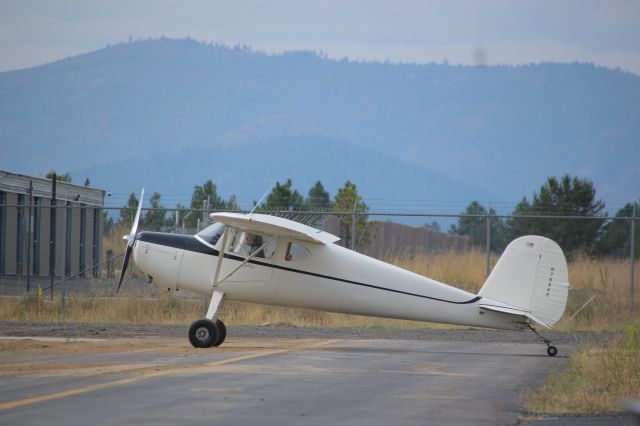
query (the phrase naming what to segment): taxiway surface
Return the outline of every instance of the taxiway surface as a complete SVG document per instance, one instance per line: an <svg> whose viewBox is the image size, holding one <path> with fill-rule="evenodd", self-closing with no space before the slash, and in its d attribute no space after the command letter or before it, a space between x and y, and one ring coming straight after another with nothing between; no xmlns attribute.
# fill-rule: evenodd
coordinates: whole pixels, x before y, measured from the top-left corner
<svg viewBox="0 0 640 426"><path fill-rule="evenodd" d="M494 342L322 339L265 339L229 338L221 348L205 350L192 349L183 339L161 337L141 339L77 340L0 340L0 424L46 425L94 424L111 425L152 424L276 425L287 424L323 425L504 424L517 423L523 394L543 381L549 368L562 362L562 357L549 358L540 344Z"/></svg>

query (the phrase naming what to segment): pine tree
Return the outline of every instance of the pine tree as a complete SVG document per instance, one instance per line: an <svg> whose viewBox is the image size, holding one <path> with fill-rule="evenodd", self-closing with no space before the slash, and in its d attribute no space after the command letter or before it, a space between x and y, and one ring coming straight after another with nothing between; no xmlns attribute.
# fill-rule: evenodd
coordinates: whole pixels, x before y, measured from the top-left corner
<svg viewBox="0 0 640 426"><path fill-rule="evenodd" d="M193 190L190 207L193 209L205 209L209 211L218 210L237 210L237 204L235 201L235 197L231 197L230 203L226 203L224 201L217 193L217 187L212 180L207 180L202 186L196 185ZM194 212L186 214L184 218L184 225L188 228L195 228L198 222L198 218L200 218L202 222L206 222L208 219L206 212L204 214L194 211ZM232 208L228 208L228 204L230 204Z"/></svg>
<svg viewBox="0 0 640 426"><path fill-rule="evenodd" d="M280 211L284 210L289 211L298 211L303 209L304 205L304 201L302 195L296 190L292 188L292 183L291 179L287 179L287 182L283 184L277 182L263 203L259 208L263 210Z"/></svg>
<svg viewBox="0 0 640 426"><path fill-rule="evenodd" d="M332 206L329 193L325 191L324 187L320 181L317 181L314 186L310 189L308 193L308 197L305 201L306 206L308 210L321 211L330 210Z"/></svg>
<svg viewBox="0 0 640 426"><path fill-rule="evenodd" d="M603 228L603 234L601 239L597 242L595 252L599 255L609 255L617 257L629 257L631 238L631 227L630 220L617 219L609 221ZM615 215L616 218L628 218L640 216L640 200L635 202L625 204ZM640 257L640 220L635 220L635 233L634 256Z"/></svg>
<svg viewBox="0 0 640 426"><path fill-rule="evenodd" d="M136 196L135 193L131 193L127 202L124 209L120 209L120 217L118 223L125 226L129 229L132 225L133 221L135 217L137 206L138 208L139 201Z"/></svg>
<svg viewBox="0 0 640 426"><path fill-rule="evenodd" d="M166 211L160 203L161 194L157 192L154 192L150 199L151 210L148 210L143 220L143 226L145 230L159 231L163 230L164 227L167 226L166 215Z"/></svg>
<svg viewBox="0 0 640 426"><path fill-rule="evenodd" d="M449 232L453 234L470 236L471 245L484 249L486 248L487 230L487 216L489 216L490 226L490 249L493 251L500 251L504 248L506 241L505 235L504 222L496 217L496 211L492 208L488 210L482 204L477 201L472 201L461 214L458 220L458 225L451 225Z"/></svg>
<svg viewBox="0 0 640 426"><path fill-rule="evenodd" d="M599 237L603 223L602 214L606 204L600 200L596 200L596 190L592 182L586 179L565 175L559 180L554 177L549 177L538 193L534 193L533 199L531 203L525 197L515 208L513 215L520 216L535 215L540 217L518 217L510 219L507 223L510 236L514 238L524 235L541 235L552 239L558 243L566 253L580 250L590 252ZM567 218L545 218L545 216L578 216L592 219L578 219L568 224Z"/></svg>
<svg viewBox="0 0 640 426"><path fill-rule="evenodd" d="M355 215L355 229L356 233L353 237L352 225L354 216L353 214L345 214L341 215L340 234L345 247L357 247L365 246L370 242L373 237L374 229L372 226L367 226L368 215L362 213L368 212L368 207L364 202L362 197L358 195L356 185L348 180L347 180L343 186L336 195L332 207L333 211L343 213L360 213Z"/></svg>

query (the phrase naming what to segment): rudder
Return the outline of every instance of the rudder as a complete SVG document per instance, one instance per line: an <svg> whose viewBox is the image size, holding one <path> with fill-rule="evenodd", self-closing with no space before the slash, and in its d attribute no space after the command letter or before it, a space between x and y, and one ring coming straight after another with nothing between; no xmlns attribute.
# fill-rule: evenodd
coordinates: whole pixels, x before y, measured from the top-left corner
<svg viewBox="0 0 640 426"><path fill-rule="evenodd" d="M522 310L522 314L548 327L558 321L564 312L568 294L568 272L565 256L558 244L547 238L540 236L524 236L512 241L508 246L481 289L478 295Z"/></svg>

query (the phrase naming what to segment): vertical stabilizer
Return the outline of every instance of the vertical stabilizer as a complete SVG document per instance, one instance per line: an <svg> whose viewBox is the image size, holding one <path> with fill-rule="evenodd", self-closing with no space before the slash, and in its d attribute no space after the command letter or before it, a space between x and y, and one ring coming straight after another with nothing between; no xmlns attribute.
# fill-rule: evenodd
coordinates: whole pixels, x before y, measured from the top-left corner
<svg viewBox="0 0 640 426"><path fill-rule="evenodd" d="M549 327L559 320L565 309L569 286L567 266L565 256L558 244L547 238L539 236L524 236L513 241L508 246L480 291L479 296L503 303L522 310L524 315L545 326Z"/></svg>

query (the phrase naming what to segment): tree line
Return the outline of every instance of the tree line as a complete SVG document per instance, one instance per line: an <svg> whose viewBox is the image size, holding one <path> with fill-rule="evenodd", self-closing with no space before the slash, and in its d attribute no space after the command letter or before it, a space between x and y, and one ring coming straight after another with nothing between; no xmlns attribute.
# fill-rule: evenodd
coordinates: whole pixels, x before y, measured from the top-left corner
<svg viewBox="0 0 640 426"><path fill-rule="evenodd" d="M611 220L605 212L605 202L596 198L596 190L592 182L586 179L565 175L561 178L551 177L534 193L531 202L525 196L517 205L509 217L504 218L498 217L493 207L488 209L477 201L472 201L461 214L457 224L450 226L449 233L469 236L471 244L485 249L487 242L487 220L489 221L490 249L495 252L502 251L511 240L523 235L541 235L553 239L569 254L582 253L590 255L607 255L619 257L629 256L631 239L630 221L620 220ZM640 200L625 204L613 218L628 218L640 213ZM635 255L640 256L640 229L635 232Z"/></svg>
<svg viewBox="0 0 640 426"><path fill-rule="evenodd" d="M605 212L605 202L596 198L596 190L592 181L574 176L565 175L560 178L549 177L531 199L523 198L508 217L499 217L493 208L488 209L477 201L473 201L462 211L457 223L447 229L450 234L469 236L471 245L485 249L487 242L487 220L489 226L490 250L496 252L501 252L511 240L523 235L542 235L554 240L569 254L578 253L606 255L621 257L628 256L630 249L630 221L611 220ZM355 217L355 239L366 244L373 237L374 227L367 227L369 208L358 191L355 183L347 180L332 199L321 182L317 181L304 197L294 186L290 178L284 183L277 182L259 206L254 200L254 207L261 211L288 211L290 218L297 219L295 213L310 211L358 213ZM235 195L226 200L219 196L215 184L210 179L201 186L197 184L193 190L190 209L235 211L239 209ZM163 210L149 210L142 221L146 229L160 229L168 227L175 222L175 211L168 220ZM340 235L345 246L352 247L354 214L340 216ZM121 211L121 222L130 226L138 200L132 192L127 205L128 209ZM626 204L615 214L614 218L628 218L640 211L640 200ZM199 218L204 221L206 216L191 212L182 218L184 227L195 228ZM151 208L162 209L159 192L151 196ZM635 253L640 256L640 228L635 235ZM441 227L437 221L425 226L439 232Z"/></svg>
<svg viewBox="0 0 640 426"><path fill-rule="evenodd" d="M477 201L473 201L462 211L456 224L451 225L447 232L456 235L468 236L472 245L484 249L487 243L487 232L491 251L501 252L511 240L523 235L542 235L554 240L569 254L582 252L591 255L628 256L630 251L630 220L612 220L640 215L640 200L627 203L611 218L605 212L605 202L596 198L596 188L591 180L565 175L559 178L549 177L529 201L525 195L508 217L500 217L493 208L487 208ZM260 211L290 212L289 218L296 219L295 212L317 211L322 212L356 213L355 236L366 243L373 237L373 227L367 227L369 208L357 190L356 184L347 180L332 199L321 181L317 181L304 196L294 187L291 178L283 183L277 182L261 203L254 201L252 205ZM192 229L207 222L207 211L239 211L239 206L235 194L225 200L218 193L217 187L211 179L194 187L189 206L176 205L174 210L161 206L161 194L155 191L150 198L150 208L141 219L141 227L150 230L170 229L178 221L182 227ZM126 205L121 209L117 224L131 227L139 201L135 193L131 193ZM340 216L340 235L346 247L352 246L354 216L349 214ZM635 231L635 255L640 257L640 228ZM437 232L441 232L441 225L436 221L424 226ZM59 180L70 182L72 177L68 173L57 176ZM176 209L192 209L176 219ZM113 219L108 219L107 229L116 224ZM87 177L85 185L90 184Z"/></svg>
<svg viewBox="0 0 640 426"><path fill-rule="evenodd" d="M347 180L332 199L321 181L317 181L304 196L294 187L291 178L283 183L277 182L259 205L257 201L252 202L258 211L269 212L290 212L289 217L296 220L296 211L300 214L311 211L322 212L356 212L355 234L366 243L371 237L371 230L367 231L367 213L369 208L357 190L356 184ZM150 198L150 208L141 218L141 227L148 230L160 230L172 228L177 221L185 228L193 229L206 222L208 211L235 211L240 210L235 194L226 200L219 195L217 187L212 180L207 180L204 184L194 186L189 207L177 204L174 209L167 209L160 204L161 194L155 191ZM132 224L139 201L135 193L131 193L126 205L121 209L118 224L128 227ZM340 224L343 243L349 247L353 239L353 215L343 215ZM176 209L192 209L176 219ZM166 217L169 210L170 216Z"/></svg>

